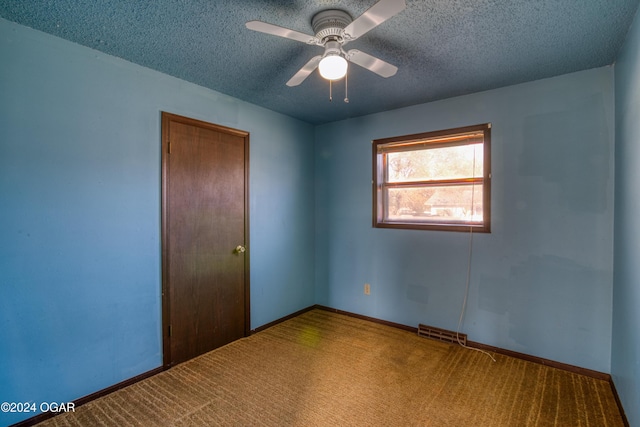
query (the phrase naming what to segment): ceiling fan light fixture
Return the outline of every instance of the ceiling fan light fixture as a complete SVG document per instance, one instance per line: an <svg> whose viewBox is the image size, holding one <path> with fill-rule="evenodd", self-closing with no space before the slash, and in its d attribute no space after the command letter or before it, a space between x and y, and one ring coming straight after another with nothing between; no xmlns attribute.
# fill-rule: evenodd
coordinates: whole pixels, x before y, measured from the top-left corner
<svg viewBox="0 0 640 427"><path fill-rule="evenodd" d="M262 21L255 20L249 21L245 24L247 29L285 38L310 45L324 47L325 51L323 55L317 55L312 58L296 73L285 84L290 87L299 86L317 67L322 77L331 81L347 78L348 64L347 60L356 64L385 78L395 75L398 67L356 49L347 51L343 50L344 45L355 40L402 11L406 8L406 0L379 0L355 20L347 12L337 9L331 9L321 10L312 17L311 24L315 35L311 35Z"/></svg>
<svg viewBox="0 0 640 427"><path fill-rule="evenodd" d="M338 80L344 78L347 73L348 66L348 62L342 56L336 55L328 55L321 60L319 64L319 69L320 75L324 78L328 80Z"/></svg>

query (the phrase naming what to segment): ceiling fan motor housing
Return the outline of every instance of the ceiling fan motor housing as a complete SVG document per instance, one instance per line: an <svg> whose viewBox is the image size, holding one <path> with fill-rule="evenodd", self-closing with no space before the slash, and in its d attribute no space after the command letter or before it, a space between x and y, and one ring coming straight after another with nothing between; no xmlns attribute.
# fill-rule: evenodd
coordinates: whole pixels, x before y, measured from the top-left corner
<svg viewBox="0 0 640 427"><path fill-rule="evenodd" d="M341 42L343 41L343 29L353 21L352 17L347 12L336 9L329 9L317 13L312 19L312 27L317 38L324 42L331 40Z"/></svg>

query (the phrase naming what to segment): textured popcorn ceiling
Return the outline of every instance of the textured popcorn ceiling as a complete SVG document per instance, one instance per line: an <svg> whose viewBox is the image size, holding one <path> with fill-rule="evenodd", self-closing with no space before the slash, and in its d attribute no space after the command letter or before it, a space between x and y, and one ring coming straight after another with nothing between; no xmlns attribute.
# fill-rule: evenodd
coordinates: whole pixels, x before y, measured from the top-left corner
<svg viewBox="0 0 640 427"><path fill-rule="evenodd" d="M407 9L347 46L361 50L399 66L396 76L385 79L352 64L349 73L349 104L344 103L344 83L334 84L334 100L329 102L329 85L315 73L299 86L291 88L284 83L312 57L322 52L321 48L251 31L245 28L245 21L257 19L311 34L311 16L325 8L340 8L357 17L374 4L376 0L149 0L0 0L0 17L92 48L273 110L316 124L342 119L612 64L636 12L638 0L407 0Z"/></svg>

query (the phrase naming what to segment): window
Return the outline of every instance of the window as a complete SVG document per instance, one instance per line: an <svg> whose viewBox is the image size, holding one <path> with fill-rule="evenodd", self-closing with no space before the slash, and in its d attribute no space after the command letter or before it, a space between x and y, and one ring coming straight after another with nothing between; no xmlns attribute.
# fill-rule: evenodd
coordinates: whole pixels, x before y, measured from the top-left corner
<svg viewBox="0 0 640 427"><path fill-rule="evenodd" d="M373 227L463 231L490 232L490 123L461 128L375 140L373 142Z"/></svg>

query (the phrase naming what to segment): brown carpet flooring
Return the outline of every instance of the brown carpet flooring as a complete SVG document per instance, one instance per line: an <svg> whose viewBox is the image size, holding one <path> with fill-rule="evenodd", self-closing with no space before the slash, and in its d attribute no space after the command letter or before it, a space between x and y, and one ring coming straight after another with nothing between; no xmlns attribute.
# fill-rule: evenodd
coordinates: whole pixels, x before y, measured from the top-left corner
<svg viewBox="0 0 640 427"><path fill-rule="evenodd" d="M43 422L41 426L432 426L598 426L624 426L608 382L496 354L497 362L478 352L424 338L402 330L321 310L313 310L252 336L235 342L78 408L75 413L64 414Z"/></svg>

